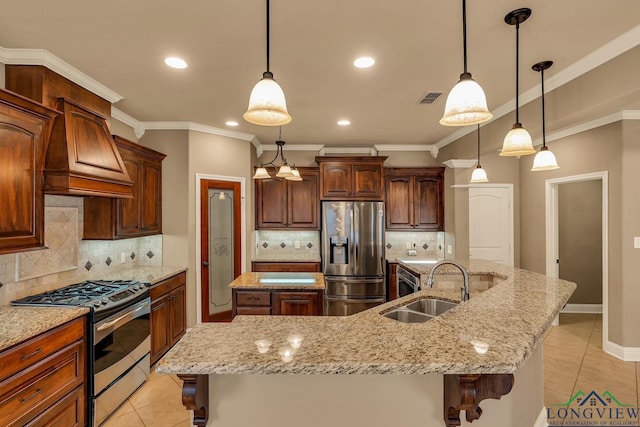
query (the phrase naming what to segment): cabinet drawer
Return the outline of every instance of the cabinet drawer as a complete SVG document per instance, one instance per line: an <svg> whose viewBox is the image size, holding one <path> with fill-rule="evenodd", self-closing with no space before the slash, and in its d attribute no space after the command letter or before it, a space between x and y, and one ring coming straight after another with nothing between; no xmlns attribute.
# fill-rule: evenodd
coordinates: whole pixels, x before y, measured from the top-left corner
<svg viewBox="0 0 640 427"><path fill-rule="evenodd" d="M0 383L0 388L3 392L0 396L0 425L4 426L23 425L32 419L72 390L83 384L85 371L84 345L82 340L70 345L26 370L15 375Z"/></svg>
<svg viewBox="0 0 640 427"><path fill-rule="evenodd" d="M248 291L236 291L236 306L271 306L271 296L270 292Z"/></svg>
<svg viewBox="0 0 640 427"><path fill-rule="evenodd" d="M25 425L25 427L51 427L55 426L76 427L84 426L86 417L85 412L86 403L85 402L85 388L83 386L76 389L57 402L35 418Z"/></svg>
<svg viewBox="0 0 640 427"><path fill-rule="evenodd" d="M321 272L320 263L316 262L252 262L252 270L255 272Z"/></svg>
<svg viewBox="0 0 640 427"><path fill-rule="evenodd" d="M150 294L152 301L173 290L178 288L180 286L186 284L186 271L162 281L152 286L150 290Z"/></svg>
<svg viewBox="0 0 640 427"><path fill-rule="evenodd" d="M236 315L270 315L271 313L271 308L270 306L268 307L237 307L236 311Z"/></svg>
<svg viewBox="0 0 640 427"><path fill-rule="evenodd" d="M83 338L85 331L85 317L81 317L38 336L35 338L18 345L0 354L0 381L8 377L17 372L23 371L24 369L45 358L67 345Z"/></svg>

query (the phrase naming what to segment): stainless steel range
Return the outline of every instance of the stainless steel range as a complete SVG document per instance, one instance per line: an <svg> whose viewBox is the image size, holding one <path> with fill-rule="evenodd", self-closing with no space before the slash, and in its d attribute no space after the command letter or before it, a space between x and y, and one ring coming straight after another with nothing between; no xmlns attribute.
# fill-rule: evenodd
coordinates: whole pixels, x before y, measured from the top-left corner
<svg viewBox="0 0 640 427"><path fill-rule="evenodd" d="M95 426L99 425L148 378L150 370L150 302L148 284L135 281L119 281L95 280L71 285L55 290L31 296L11 302L15 305L80 306L91 308L91 326L88 331L89 341L89 376L88 392L91 402L89 418Z"/></svg>

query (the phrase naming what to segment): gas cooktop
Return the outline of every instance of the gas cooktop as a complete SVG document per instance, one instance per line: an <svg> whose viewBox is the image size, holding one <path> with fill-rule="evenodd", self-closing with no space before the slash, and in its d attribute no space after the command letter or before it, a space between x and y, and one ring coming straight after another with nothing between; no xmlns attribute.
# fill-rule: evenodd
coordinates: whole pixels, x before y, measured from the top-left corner
<svg viewBox="0 0 640 427"><path fill-rule="evenodd" d="M90 307L95 311L99 311L119 306L147 291L149 284L140 282L133 280L92 280L66 286L62 288L26 297L12 302L12 304L17 305L81 306Z"/></svg>

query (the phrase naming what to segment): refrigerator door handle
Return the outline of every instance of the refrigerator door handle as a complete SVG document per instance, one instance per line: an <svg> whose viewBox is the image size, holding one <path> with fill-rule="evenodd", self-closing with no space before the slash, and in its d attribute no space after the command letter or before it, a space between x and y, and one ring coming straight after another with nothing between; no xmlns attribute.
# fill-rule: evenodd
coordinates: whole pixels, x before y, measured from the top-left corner
<svg viewBox="0 0 640 427"><path fill-rule="evenodd" d="M358 221L357 210L357 206L355 202L350 205L349 213L351 226L350 229L350 246L351 258L349 264L350 269L352 275L357 275L358 258L357 249Z"/></svg>

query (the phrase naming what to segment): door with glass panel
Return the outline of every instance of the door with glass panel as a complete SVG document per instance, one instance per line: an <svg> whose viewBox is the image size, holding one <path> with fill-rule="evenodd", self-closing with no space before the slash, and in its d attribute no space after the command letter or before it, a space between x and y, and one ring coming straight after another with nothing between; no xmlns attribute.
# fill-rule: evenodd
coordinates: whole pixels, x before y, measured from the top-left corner
<svg viewBox="0 0 640 427"><path fill-rule="evenodd" d="M202 298L201 305L203 322L231 320L231 291L228 286L241 272L241 226L240 222L241 202L241 191L239 182L232 182L212 180L201 180L201 292Z"/></svg>

